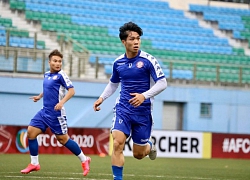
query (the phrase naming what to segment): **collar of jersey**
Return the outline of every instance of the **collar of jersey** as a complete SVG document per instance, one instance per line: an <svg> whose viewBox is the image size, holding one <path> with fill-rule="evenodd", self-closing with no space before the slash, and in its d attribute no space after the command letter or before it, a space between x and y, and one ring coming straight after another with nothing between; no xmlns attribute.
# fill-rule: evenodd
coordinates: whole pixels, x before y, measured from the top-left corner
<svg viewBox="0 0 250 180"><path fill-rule="evenodd" d="M126 53L125 54L125 58L128 60L132 60L136 58L140 55L141 51L142 50L139 50L137 55L135 57L131 58L127 58Z"/></svg>

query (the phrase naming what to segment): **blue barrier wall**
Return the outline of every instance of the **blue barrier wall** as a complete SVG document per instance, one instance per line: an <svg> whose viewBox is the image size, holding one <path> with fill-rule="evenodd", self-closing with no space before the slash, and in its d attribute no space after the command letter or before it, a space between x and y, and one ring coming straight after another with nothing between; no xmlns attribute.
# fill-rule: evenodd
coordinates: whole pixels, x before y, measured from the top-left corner
<svg viewBox="0 0 250 180"><path fill-rule="evenodd" d="M154 129L162 129L163 103L166 102L179 102L184 103L184 114L183 130L194 131L225 132L223 133L250 133L250 90L231 88L207 88L196 86L171 86L171 83L164 92L155 97L154 110L153 115L155 123ZM37 95L42 91L42 78L0 77L0 124L13 125L28 125L29 121L42 106L42 101L35 103L29 99L30 96ZM65 104L68 120L68 125L71 127L110 127L113 115L112 108L119 92L119 90L103 103L99 112L94 112L92 107L94 102L99 96L105 87L106 83L87 82L79 81L73 81L76 92L75 96ZM212 103L212 117L209 119L200 117L200 103L205 103Z"/></svg>

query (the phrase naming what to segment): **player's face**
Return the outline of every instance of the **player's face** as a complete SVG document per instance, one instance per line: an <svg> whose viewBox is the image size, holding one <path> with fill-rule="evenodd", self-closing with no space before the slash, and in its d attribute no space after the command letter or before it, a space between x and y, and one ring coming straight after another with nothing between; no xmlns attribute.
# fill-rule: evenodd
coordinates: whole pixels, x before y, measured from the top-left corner
<svg viewBox="0 0 250 180"><path fill-rule="evenodd" d="M57 72L61 70L62 64L62 58L58 56L52 56L50 60L49 59L50 71L52 73Z"/></svg>
<svg viewBox="0 0 250 180"><path fill-rule="evenodd" d="M141 41L140 37L138 33L133 31L129 31L131 32L128 32L128 36L126 40L122 40L122 42L124 45L126 49L127 56L130 55L133 57L136 56L140 48L140 45ZM127 57L130 58L132 57Z"/></svg>

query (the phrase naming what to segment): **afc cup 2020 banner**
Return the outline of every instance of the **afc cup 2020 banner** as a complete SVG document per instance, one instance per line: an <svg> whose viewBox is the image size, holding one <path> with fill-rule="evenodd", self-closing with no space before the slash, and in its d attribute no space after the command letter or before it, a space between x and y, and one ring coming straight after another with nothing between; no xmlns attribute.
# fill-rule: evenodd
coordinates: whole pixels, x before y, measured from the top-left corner
<svg viewBox="0 0 250 180"><path fill-rule="evenodd" d="M68 131L69 137L73 140L78 144L85 154L99 154L101 153L108 154L109 144L109 137L110 133L109 129L103 129L81 128L69 128ZM19 126L6 126L0 125L0 153L29 153L28 143L27 132L27 127ZM45 134L41 134L37 137L39 148L39 153L44 154L50 154L54 153L63 154L70 154L71 152L66 148L61 145L57 140L54 134L47 130Z"/></svg>
<svg viewBox="0 0 250 180"><path fill-rule="evenodd" d="M171 131L155 130L152 134L152 139L158 151L158 157L185 158L239 158L250 159L250 134L228 134L196 132L176 131ZM90 154L97 155L102 153L107 154L111 154L112 152L113 144L109 129L81 128L69 128L68 133L70 138L78 144L85 154ZM27 133L27 127L21 126L6 126L0 125L0 153L29 153ZM37 137L39 148L39 153L44 154L70 154L71 152L57 141L55 135L48 130L45 134L41 134ZM125 156L132 156L133 142L130 136L126 141L125 146L123 151Z"/></svg>

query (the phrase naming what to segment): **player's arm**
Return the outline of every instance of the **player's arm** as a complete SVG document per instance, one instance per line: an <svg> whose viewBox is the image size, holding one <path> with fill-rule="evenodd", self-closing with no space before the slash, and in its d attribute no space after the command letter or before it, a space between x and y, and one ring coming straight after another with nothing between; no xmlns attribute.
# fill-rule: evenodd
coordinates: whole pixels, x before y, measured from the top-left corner
<svg viewBox="0 0 250 180"><path fill-rule="evenodd" d="M37 96L33 96L28 99L31 99L35 102L39 101L43 96L43 92L41 93Z"/></svg>
<svg viewBox="0 0 250 180"><path fill-rule="evenodd" d="M119 85L119 83L114 83L110 81L107 85L103 92L98 99L94 102L93 107L94 111L99 111L100 109L100 107L99 107L103 102L103 101L109 97L115 92Z"/></svg>
<svg viewBox="0 0 250 180"><path fill-rule="evenodd" d="M149 90L141 94L146 98L144 99L147 99L153 97L157 95L167 88L167 83L166 78L161 78L163 79L158 80Z"/></svg>
<svg viewBox="0 0 250 180"><path fill-rule="evenodd" d="M62 100L58 103L56 105L54 108L56 110L61 110L64 105L70 98L74 96L75 92L74 88L72 87L73 88L69 88L67 93L63 99L60 99Z"/></svg>
<svg viewBox="0 0 250 180"><path fill-rule="evenodd" d="M167 88L167 83L166 78L163 78L157 81L156 82L150 89L146 91L141 94L137 93L131 93L132 96L135 96L129 100L129 103L135 107L137 107L141 105L144 101L146 99L153 97L157 95L165 89Z"/></svg>

